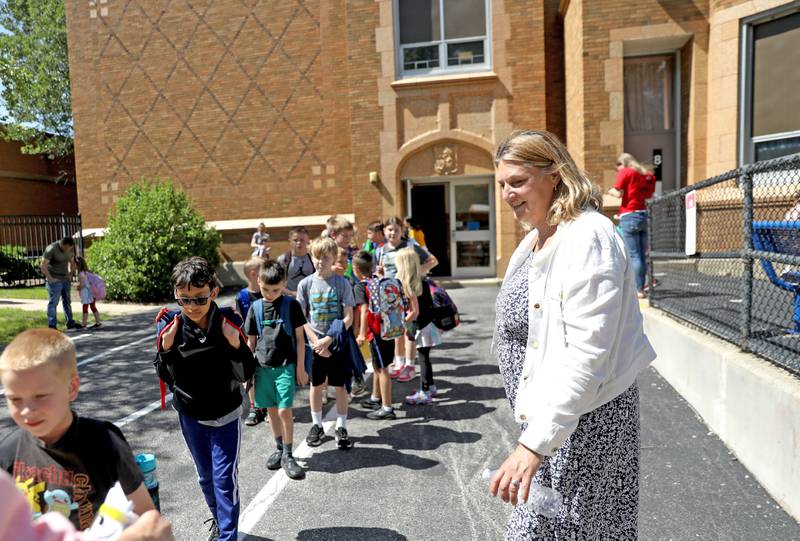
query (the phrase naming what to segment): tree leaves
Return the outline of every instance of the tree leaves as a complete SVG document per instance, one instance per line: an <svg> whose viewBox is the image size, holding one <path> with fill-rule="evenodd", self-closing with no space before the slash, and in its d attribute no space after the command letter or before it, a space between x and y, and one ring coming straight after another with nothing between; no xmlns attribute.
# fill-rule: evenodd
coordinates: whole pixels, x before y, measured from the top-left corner
<svg viewBox="0 0 800 541"><path fill-rule="evenodd" d="M222 237L215 229L206 227L204 217L194 209L191 199L183 192L176 189L172 182L156 178L149 181L145 179L129 187L125 194L118 199L115 210L110 213L105 235L90 246L87 257L90 268L106 279L108 299L135 301L161 301L172 297L170 278L173 266L184 258L197 255L206 258L213 268L219 263L218 249Z"/></svg>
<svg viewBox="0 0 800 541"><path fill-rule="evenodd" d="M65 8L63 0L0 0L0 80L4 84L1 95L9 114L1 119L6 125L3 130L5 138L23 143L22 152L30 154L43 153L57 157L69 156L73 151L73 132Z"/></svg>

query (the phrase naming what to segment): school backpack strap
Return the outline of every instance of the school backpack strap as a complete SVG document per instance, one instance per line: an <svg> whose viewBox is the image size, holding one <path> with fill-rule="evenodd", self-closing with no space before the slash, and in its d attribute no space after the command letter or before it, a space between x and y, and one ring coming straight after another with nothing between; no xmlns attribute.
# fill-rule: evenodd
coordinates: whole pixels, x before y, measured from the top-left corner
<svg viewBox="0 0 800 541"><path fill-rule="evenodd" d="M296 339L291 319L291 298L284 294L281 298L281 303L279 307L279 315L282 322L281 324L284 331L290 338L293 349L297 349Z"/></svg>
<svg viewBox="0 0 800 541"><path fill-rule="evenodd" d="M219 310L224 322L225 321L234 326L245 343L247 343L247 338L242 329L242 319L236 311L229 307L218 307ZM250 355L244 363L243 361L244 381L248 380L253 377L257 364L257 362L254 356Z"/></svg>
<svg viewBox="0 0 800 541"><path fill-rule="evenodd" d="M263 313L263 299L256 299L252 305L252 309L254 314L257 318L256 322L257 336L260 339L262 335Z"/></svg>
<svg viewBox="0 0 800 541"><path fill-rule="evenodd" d="M155 320L156 326L156 355L153 363L158 376L162 410L166 409L166 402L167 386L171 389L174 385L174 375L170 366L162 360L160 353L161 349L161 339L164 332L169 328L170 324L181 324L181 319L175 320L175 316L179 314L180 312L164 307L159 312Z"/></svg>

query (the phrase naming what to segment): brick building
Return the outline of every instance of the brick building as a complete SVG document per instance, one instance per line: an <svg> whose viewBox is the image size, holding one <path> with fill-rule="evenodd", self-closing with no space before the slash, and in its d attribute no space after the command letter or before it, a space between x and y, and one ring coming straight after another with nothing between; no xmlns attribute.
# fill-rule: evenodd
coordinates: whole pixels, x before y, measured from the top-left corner
<svg viewBox="0 0 800 541"><path fill-rule="evenodd" d="M78 210L74 163L71 157L64 159L52 159L46 155L40 154L35 155L23 154L20 149L21 143L0 139L0 215L39 215L76 214Z"/></svg>
<svg viewBox="0 0 800 541"><path fill-rule="evenodd" d="M459 276L500 275L521 233L492 184L492 153L497 142L518 127L546 128L564 138L577 161L605 189L613 182L615 156L624 149L657 164L663 191L690 183L752 160L800 149L800 104L798 100L799 3L776 0L637 0L632 3L598 0L277 0L266 1L212 0L151 1L123 0L67 0L67 10L79 199L85 228L102 228L116 197L128 184L144 176L171 177L189 193L206 219L224 233L224 254L235 261L247 256L250 232L263 220L279 239L286 228L299 223L319 228L329 214L345 214L362 227L375 218L411 213L419 218L444 273ZM776 115L774 103L787 104Z"/></svg>

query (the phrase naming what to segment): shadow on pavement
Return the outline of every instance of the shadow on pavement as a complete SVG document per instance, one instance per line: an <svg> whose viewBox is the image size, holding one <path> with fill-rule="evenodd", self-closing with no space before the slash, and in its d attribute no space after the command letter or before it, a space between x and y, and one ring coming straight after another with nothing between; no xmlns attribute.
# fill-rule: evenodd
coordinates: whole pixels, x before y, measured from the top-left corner
<svg viewBox="0 0 800 541"><path fill-rule="evenodd" d="M242 537L242 532L240 531L239 533L241 537L240 536L241 541L275 541L271 538L268 538L254 535L250 534L245 534Z"/></svg>
<svg viewBox="0 0 800 541"><path fill-rule="evenodd" d="M475 432L461 432L448 428L428 424L421 420L417 420L407 423L399 423L378 430L378 436L366 436L359 439L359 444L386 444L397 450L434 450L445 444L451 443L470 444L479 441L482 436Z"/></svg>
<svg viewBox="0 0 800 541"><path fill-rule="evenodd" d="M436 351L441 350L457 350L464 349L468 348L474 344L471 342L445 342L435 347L432 353L435 354ZM452 362L451 360L447 362Z"/></svg>
<svg viewBox="0 0 800 541"><path fill-rule="evenodd" d="M331 449L321 453L312 455L306 462L309 470L318 472L333 473L339 473L373 467L397 466L412 470L422 470L432 468L440 463L437 461L428 459L390 449L361 446L361 438L353 438L355 446L346 451ZM356 536L349 539L362 539Z"/></svg>
<svg viewBox="0 0 800 541"><path fill-rule="evenodd" d="M450 369L436 372L434 368L434 380L439 376L448 376L467 377L489 375L495 375L499 374L498 366L493 364L470 364L467 366L462 366L454 369Z"/></svg>
<svg viewBox="0 0 800 541"><path fill-rule="evenodd" d="M298 541L349 541L353 540L366 541L407 541L407 537L393 530L381 528L339 527L333 527L329 528L324 528L305 530L300 531L295 539Z"/></svg>

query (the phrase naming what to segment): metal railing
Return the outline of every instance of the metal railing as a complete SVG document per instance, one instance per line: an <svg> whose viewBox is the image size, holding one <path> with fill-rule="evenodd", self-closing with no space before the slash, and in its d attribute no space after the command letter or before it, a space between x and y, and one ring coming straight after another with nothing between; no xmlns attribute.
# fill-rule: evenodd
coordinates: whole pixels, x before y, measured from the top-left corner
<svg viewBox="0 0 800 541"><path fill-rule="evenodd" d="M800 153L791 156L749 165L652 199L648 203L648 284L653 284L648 294L652 306L736 344L743 350L761 355L800 376ZM686 199L691 192L690 200L696 200L696 228L687 217ZM695 232L695 253L687 255L687 227L690 239Z"/></svg>
<svg viewBox="0 0 800 541"><path fill-rule="evenodd" d="M43 285L45 281L38 267L45 249L50 243L69 236L75 239L75 251L77 255L83 254L83 245L81 219L80 215L67 215L63 213L59 215L0 215L0 288L34 286Z"/></svg>

